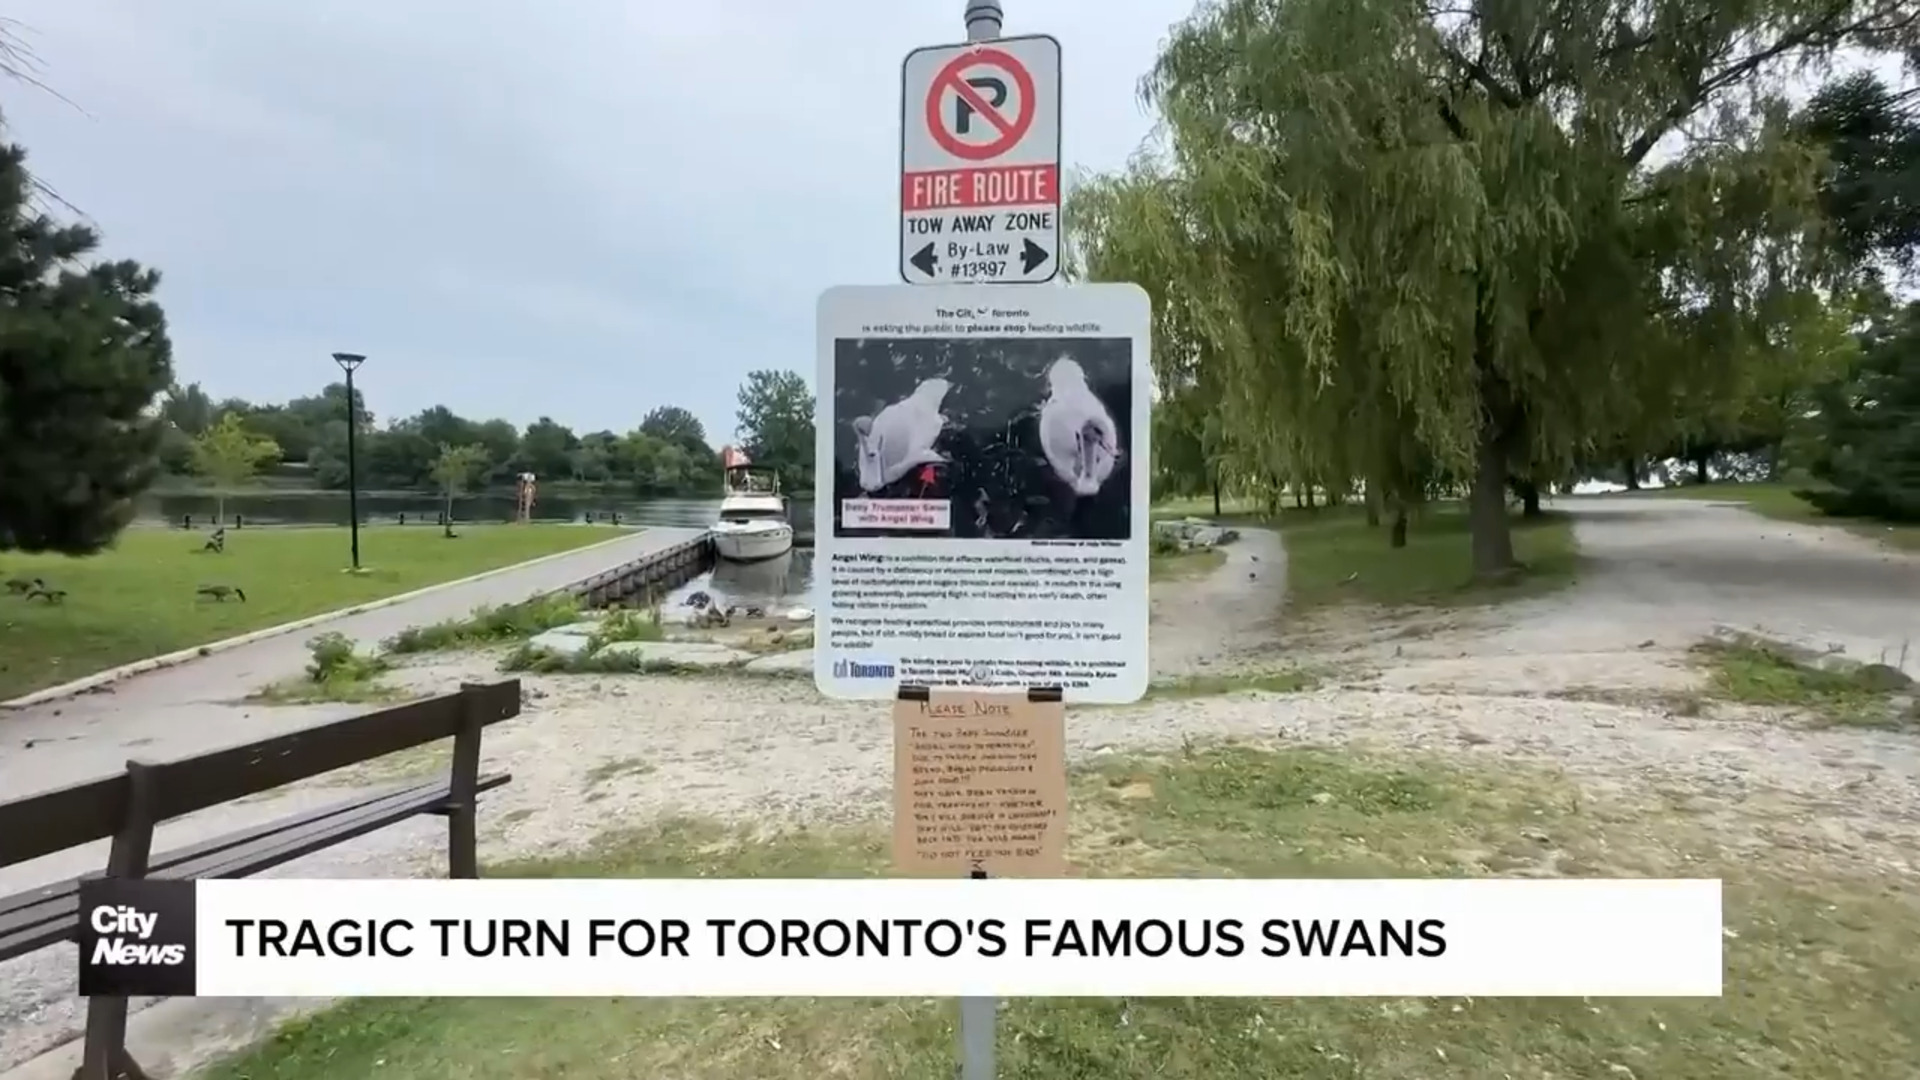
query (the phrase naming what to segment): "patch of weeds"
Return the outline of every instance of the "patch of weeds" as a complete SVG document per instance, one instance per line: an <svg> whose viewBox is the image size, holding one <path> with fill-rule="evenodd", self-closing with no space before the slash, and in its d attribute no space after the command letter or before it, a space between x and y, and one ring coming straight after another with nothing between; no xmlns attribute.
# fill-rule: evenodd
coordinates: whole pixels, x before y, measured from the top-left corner
<svg viewBox="0 0 1920 1080"><path fill-rule="evenodd" d="M550 594L516 604L477 607L469 617L403 630L386 641L384 647L388 653L402 654L483 647L529 638L542 632L579 621L581 610L579 599L569 594Z"/></svg>
<svg viewBox="0 0 1920 1080"><path fill-rule="evenodd" d="M622 777L646 775L654 771L654 766L642 759L635 757L628 757L604 762L587 771L585 778L588 788L595 788Z"/></svg>
<svg viewBox="0 0 1920 1080"><path fill-rule="evenodd" d="M270 685L254 695L254 699L278 704L347 703L378 703L402 700L407 696L404 691L381 682L380 677L392 669L392 662L384 656L359 653L354 641L340 632L335 631L322 634L307 642L312 657L303 676Z"/></svg>
<svg viewBox="0 0 1920 1080"><path fill-rule="evenodd" d="M1317 688L1323 682L1317 673L1303 669L1288 669L1277 671L1190 675L1155 683L1148 688L1147 699L1184 698L1255 692L1287 694L1303 692Z"/></svg>
<svg viewBox="0 0 1920 1080"><path fill-rule="evenodd" d="M1225 552L1216 548L1181 549L1176 546L1170 553L1161 553L1157 548L1161 538L1155 537L1156 550L1149 562L1150 580L1158 582L1189 580L1207 576L1226 564L1227 557Z"/></svg>
<svg viewBox="0 0 1920 1080"><path fill-rule="evenodd" d="M645 642L664 640L665 636L658 608L641 609L619 608L607 611L590 638L589 652L596 652L607 644L630 641Z"/></svg>
<svg viewBox="0 0 1920 1080"><path fill-rule="evenodd" d="M676 661L645 657L637 651L585 652L569 657L552 650L523 643L504 658L499 666L502 672L540 674L669 674L702 675L739 672L739 666L694 665Z"/></svg>
<svg viewBox="0 0 1920 1080"><path fill-rule="evenodd" d="M1884 664L1865 664L1829 657L1817 664L1792 647L1748 634L1728 640L1710 640L1696 645L1692 651L1708 667L1714 691L1726 699L1747 704L1801 709L1830 724L1875 727L1903 727L1912 723L1912 680L1898 669Z"/></svg>

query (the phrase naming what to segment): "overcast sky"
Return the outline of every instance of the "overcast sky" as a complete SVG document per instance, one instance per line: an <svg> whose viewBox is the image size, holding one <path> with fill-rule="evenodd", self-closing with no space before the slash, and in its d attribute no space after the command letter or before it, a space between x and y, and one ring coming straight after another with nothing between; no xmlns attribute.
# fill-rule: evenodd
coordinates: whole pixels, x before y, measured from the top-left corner
<svg viewBox="0 0 1920 1080"><path fill-rule="evenodd" d="M180 380L201 382L211 394L273 401L312 392L337 375L328 354L347 349L371 356L360 377L372 409L383 419L443 403L464 414L526 422L547 414L580 430L625 430L662 402L693 409L717 444L733 436L736 387L747 370L773 366L812 374L814 300L834 283L897 283L899 62L911 48L963 38L959 0L10 0L47 83L74 104L11 83L0 87L0 106L38 173L103 228L109 255L135 257L162 269ZM1070 166L1118 167L1150 130L1135 88L1170 25L1191 10L1193 0L1005 0L1008 34L1049 32L1064 42L1064 154Z"/></svg>
<svg viewBox="0 0 1920 1080"><path fill-rule="evenodd" d="M735 392L745 371L766 366L812 373L814 301L831 284L897 282L899 63L912 47L962 40L964 0L519 0L16 0L6 5L43 63L42 78L75 106L15 84L0 89L6 119L35 170L103 229L109 251L160 267L180 381L200 381L212 395L277 400L313 391L338 375L328 355L341 349L370 355L358 379L381 419L442 402L461 413L527 422L546 414L581 431L628 428L662 402L693 409L716 443L733 435ZM1064 42L1065 159L1098 169L1121 165L1150 129L1134 89L1169 26L1191 9L1191 0L1005 0L1008 34L1049 32Z"/></svg>

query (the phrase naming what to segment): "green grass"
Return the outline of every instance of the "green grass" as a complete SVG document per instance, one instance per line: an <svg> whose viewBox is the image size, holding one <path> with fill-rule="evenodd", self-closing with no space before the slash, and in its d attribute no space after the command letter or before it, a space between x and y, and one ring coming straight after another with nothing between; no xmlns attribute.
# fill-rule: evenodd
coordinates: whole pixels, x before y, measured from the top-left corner
<svg viewBox="0 0 1920 1080"><path fill-rule="evenodd" d="M1316 688L1321 680L1316 673L1301 668L1275 671L1188 675L1153 683L1149 688L1145 700L1215 696L1245 692L1296 693Z"/></svg>
<svg viewBox="0 0 1920 1080"><path fill-rule="evenodd" d="M1167 551L1155 550L1149 562L1150 580L1156 582L1172 582L1206 577L1225 564L1227 556L1224 551L1217 549L1195 549L1186 551Z"/></svg>
<svg viewBox="0 0 1920 1080"><path fill-rule="evenodd" d="M402 630L382 644L389 653L405 654L487 647L526 639L548 630L580 621L582 610L578 598L568 594L548 594L514 604L480 606L467 617Z"/></svg>
<svg viewBox="0 0 1920 1080"><path fill-rule="evenodd" d="M1829 661L1827 666L1815 666L1778 643L1750 636L1730 641L1712 640L1695 646L1694 653L1708 669L1713 692L1728 700L1749 704L1797 709L1825 723L1848 726L1901 728L1920 725L1920 709L1913 706L1913 684L1890 666Z"/></svg>
<svg viewBox="0 0 1920 1080"><path fill-rule="evenodd" d="M371 655L357 651L354 641L339 632L326 632L307 642L313 658L301 676L267 685L252 698L271 704L314 704L328 702L367 704L396 702L409 696L406 692L382 682L382 677L393 669L392 661L383 655Z"/></svg>
<svg viewBox="0 0 1920 1080"><path fill-rule="evenodd" d="M1571 525L1566 516L1550 513L1535 520L1512 518L1514 551L1524 570L1498 583L1476 583L1473 578L1466 512L1460 504L1444 503L1429 505L1410 522L1406 547L1391 549L1387 526L1368 527L1361 508L1347 507L1313 512L1285 511L1279 519L1287 554L1289 604L1301 609L1346 602L1434 606L1491 603L1553 590L1571 583L1579 562Z"/></svg>
<svg viewBox="0 0 1920 1080"><path fill-rule="evenodd" d="M1219 515L1215 515L1212 497L1167 499L1154 503L1150 510L1150 518L1154 520L1196 518L1230 524L1238 522L1258 524L1264 519L1264 509L1258 501L1222 496Z"/></svg>
<svg viewBox="0 0 1920 1080"><path fill-rule="evenodd" d="M1721 876L1726 880L1726 996L1719 999L1012 999L1004 1002L998 1041L1001 1076L1026 1080L1270 1080L1483 1080L1487 1078L1877 1080L1913 1057L1920 1014L1920 901L1900 880L1847 873L1781 850L1735 855L1688 816L1663 805L1602 800L1555 777L1505 763L1484 771L1426 758L1377 759L1310 750L1218 747L1160 759L1114 759L1075 778L1069 854L1081 874L1112 877L1587 876ZM368 999L346 1003L293 1024L258 1048L210 1068L204 1080L476 1080L673 1078L677 1080L951 1080L955 1008L951 1000L795 999ZM887 836L880 828L776 832L683 819L609 838L584 857L489 868L490 877L830 877L886 874Z"/></svg>
<svg viewBox="0 0 1920 1080"><path fill-rule="evenodd" d="M1878 540L1900 549L1920 551L1920 525L1887 523L1827 516L1795 493L1818 485L1807 483L1773 482L1716 482L1703 485L1690 484L1623 494L1702 500L1740 502L1754 512L1775 520L1842 527L1863 536Z"/></svg>
<svg viewBox="0 0 1920 1080"><path fill-rule="evenodd" d="M598 542L622 534L612 527L537 525L463 526L459 540L445 540L436 529L368 528L361 531L363 574L348 574L349 532L338 528L229 529L225 554L201 553L205 533L163 529L130 529L108 551L88 558L10 554L0 558L0 578L39 578L69 594L57 605L0 593L0 699L6 699L119 665ZM207 583L233 585L245 590L247 601L215 602L197 597L196 590Z"/></svg>

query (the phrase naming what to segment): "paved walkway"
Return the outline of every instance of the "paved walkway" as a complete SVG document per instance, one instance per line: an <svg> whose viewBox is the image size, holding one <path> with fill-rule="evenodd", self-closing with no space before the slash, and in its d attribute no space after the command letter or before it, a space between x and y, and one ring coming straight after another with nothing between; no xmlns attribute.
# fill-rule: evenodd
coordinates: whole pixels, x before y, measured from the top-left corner
<svg viewBox="0 0 1920 1080"><path fill-rule="evenodd" d="M117 682L99 691L0 712L0 791L13 798L89 779L119 769L129 757L165 760L265 737L360 711L356 706L263 707L240 700L269 683L299 673L310 658L306 642L322 632L337 631L361 641L376 642L406 628L464 616L480 605L514 603L567 585L701 535L698 529L651 528L622 539L540 562L513 567L401 603L342 617L301 631L280 635ZM18 868L0 869L0 891L5 891Z"/></svg>

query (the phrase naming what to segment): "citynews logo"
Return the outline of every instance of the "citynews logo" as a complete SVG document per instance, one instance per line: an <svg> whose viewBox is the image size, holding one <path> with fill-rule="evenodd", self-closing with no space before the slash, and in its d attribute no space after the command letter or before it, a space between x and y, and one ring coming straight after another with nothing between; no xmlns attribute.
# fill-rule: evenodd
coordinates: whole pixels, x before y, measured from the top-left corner
<svg viewBox="0 0 1920 1080"><path fill-rule="evenodd" d="M102 878L80 883L80 988L82 996L191 996L195 990L194 939L195 913L193 882Z"/></svg>
<svg viewBox="0 0 1920 1080"><path fill-rule="evenodd" d="M148 942L159 920L158 913L141 912L130 906L101 906L91 910L90 919L92 930L101 936L95 939L91 963L117 966L150 964L172 966L183 964L186 959L186 946L181 943L160 944Z"/></svg>
<svg viewBox="0 0 1920 1080"><path fill-rule="evenodd" d="M856 660L835 660L833 667L833 676L838 679L892 679L895 675L895 667L891 664L868 663Z"/></svg>

